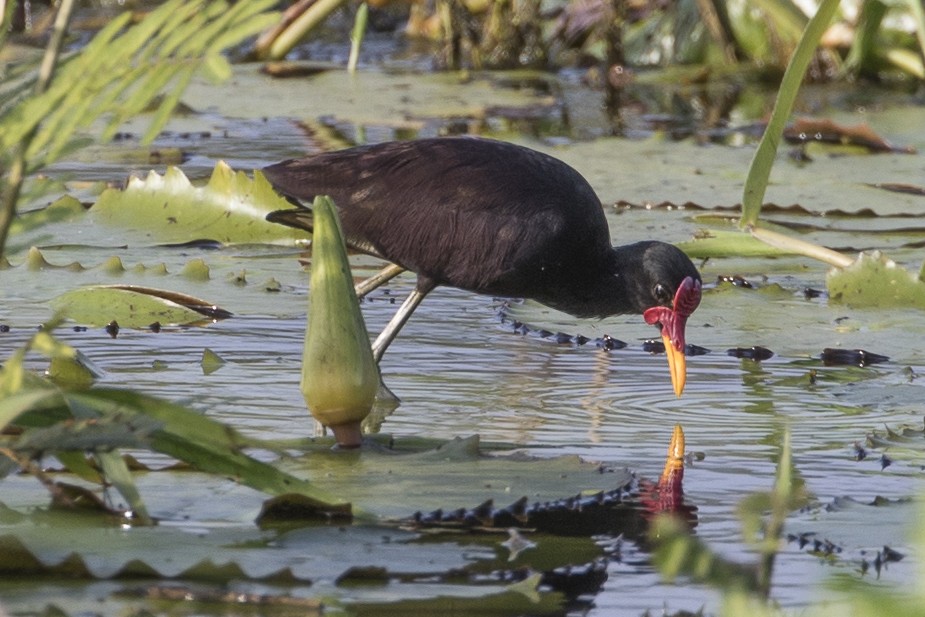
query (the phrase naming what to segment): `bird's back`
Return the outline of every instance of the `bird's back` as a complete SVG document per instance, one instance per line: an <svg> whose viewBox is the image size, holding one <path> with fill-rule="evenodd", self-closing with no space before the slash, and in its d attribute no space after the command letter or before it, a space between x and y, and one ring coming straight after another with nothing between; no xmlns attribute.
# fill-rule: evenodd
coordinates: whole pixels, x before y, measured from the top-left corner
<svg viewBox="0 0 925 617"><path fill-rule="evenodd" d="M601 255L611 249L608 229L599 198L578 172L555 158L529 149L497 141L469 138L439 138L414 141L394 142L332 152L284 162L266 168L263 173L280 192L306 202L318 195L329 195L337 205L347 241L441 284L497 295L537 297L536 290L560 285L566 277L602 261Z"/></svg>

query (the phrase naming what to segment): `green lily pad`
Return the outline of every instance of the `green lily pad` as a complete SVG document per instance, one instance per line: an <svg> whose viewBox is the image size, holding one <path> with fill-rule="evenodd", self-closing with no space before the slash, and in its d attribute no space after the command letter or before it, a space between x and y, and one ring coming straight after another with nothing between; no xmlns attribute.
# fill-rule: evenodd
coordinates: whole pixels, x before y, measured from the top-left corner
<svg viewBox="0 0 925 617"><path fill-rule="evenodd" d="M364 614L426 614L455 605L464 614L562 614L563 594L537 589L542 576L537 573L513 585L487 578L479 585L453 584L463 576L477 576L480 569L502 566L503 551L494 547L500 538L483 538L484 544L472 544L473 538L449 536L423 542L417 534L392 528L357 526L346 527L322 526L279 535L255 530L213 528L194 533L171 524L114 536L109 529L81 525L56 525L72 550L62 554L42 525L18 524L15 533L0 534L0 573L91 580L136 581L140 578L171 581L163 589L189 588L188 598L218 605L227 601L217 594L223 584L237 590L233 601L236 606L251 605L240 585L242 581L295 585L305 603L318 596L327 602L344 603ZM359 584L356 571L378 571L382 585ZM549 547L551 551L579 543L593 547L592 541L563 539ZM274 561L261 560L259 548L273 547ZM275 598L285 599L288 595L263 595L260 605L273 604ZM401 579L417 578L426 572L431 580L400 583ZM171 598L145 592L148 600ZM59 515L45 516L46 522L57 522ZM340 590L342 586L350 588L346 598ZM310 583L316 591L304 593Z"/></svg>
<svg viewBox="0 0 925 617"><path fill-rule="evenodd" d="M68 318L83 324L102 326L114 321L123 327L139 328L146 327L156 322L162 325L179 325L200 324L230 317L231 313L203 300L184 294L140 286L122 285L107 286L89 286L66 292L52 300L53 308Z"/></svg>
<svg viewBox="0 0 925 617"><path fill-rule="evenodd" d="M899 266L893 261L882 255L878 250L870 254L861 254L854 264L846 268L831 270L827 276L826 282L831 300L855 307L913 307L925 309L925 283L918 276Z"/></svg>
<svg viewBox="0 0 925 617"><path fill-rule="evenodd" d="M677 243L677 247L693 258L728 257L772 257L785 255L790 253L757 240L749 234L738 231L711 229L698 232L692 240Z"/></svg>
<svg viewBox="0 0 925 617"><path fill-rule="evenodd" d="M258 171L252 180L241 172L235 172L222 161L215 166L207 186L195 187L180 169L170 166L164 175L151 171L145 179L132 178L124 190L109 189L102 194L90 212L98 222L139 231L145 239L168 243L181 243L196 239L208 239L227 244L256 243L275 243L292 244L306 241L309 234L265 221L268 212L293 206L275 193L269 183Z"/></svg>
<svg viewBox="0 0 925 617"><path fill-rule="evenodd" d="M281 467L296 476L307 476L320 488L359 504L369 513L384 519L403 518L418 510L425 512L437 509L448 511L475 506L491 498L497 507L505 507L525 496L532 502L551 501L585 491L595 492L611 490L624 485L632 479L629 471L623 468L602 470L601 466L573 456L561 456L553 458L535 458L516 451L505 454L485 455L477 435L445 442L436 448L420 452L401 450L401 440L394 450L366 447L349 452L314 449L297 458L282 460Z"/></svg>
<svg viewBox="0 0 925 617"><path fill-rule="evenodd" d="M9 234L14 235L33 230L50 223L65 221L84 214L85 209L82 203L70 195L64 195L45 207L24 212L12 221Z"/></svg>
<svg viewBox="0 0 925 617"><path fill-rule="evenodd" d="M788 523L788 533L792 534L789 539L798 549L831 559L864 559L865 555L872 560L878 549L888 545L906 553L910 540L910 533L915 527L909 523L915 520L916 514L921 508L914 500L892 500L876 499L864 502L848 497L840 497L817 508L807 508L795 514ZM821 547L815 540L823 542Z"/></svg>

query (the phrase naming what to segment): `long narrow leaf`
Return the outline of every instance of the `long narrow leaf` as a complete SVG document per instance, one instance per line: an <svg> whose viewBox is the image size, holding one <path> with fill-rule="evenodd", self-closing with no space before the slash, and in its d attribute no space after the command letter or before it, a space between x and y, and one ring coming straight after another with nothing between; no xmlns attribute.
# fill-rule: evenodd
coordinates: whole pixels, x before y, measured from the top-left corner
<svg viewBox="0 0 925 617"><path fill-rule="evenodd" d="M203 53L208 49L210 41L226 28L232 23L237 13L230 10L226 10L214 16L214 19L204 21L200 26L196 38L188 37L181 41L179 46L176 49L176 53L181 56L199 55Z"/></svg>
<svg viewBox="0 0 925 617"><path fill-rule="evenodd" d="M93 104L93 100L88 97L75 105L62 105L57 112L52 115L53 120L49 122L30 145L27 151L27 156L31 158L39 156L43 151L47 150L46 157L53 160L59 156L65 148L72 140L77 130L88 122L91 118L96 116L96 108Z"/></svg>
<svg viewBox="0 0 925 617"><path fill-rule="evenodd" d="M854 40L844 63L844 70L856 73L861 73L868 69L873 63L876 37L887 11L887 6L879 0L869 0L861 4Z"/></svg>
<svg viewBox="0 0 925 617"><path fill-rule="evenodd" d="M150 103L176 76L188 64L175 60L173 61L159 63L156 71L150 71L144 75L139 83L135 84L131 93L121 104L118 116L119 123L144 110Z"/></svg>
<svg viewBox="0 0 925 617"><path fill-rule="evenodd" d="M261 0L234 4L232 8L226 11L220 20L216 20L202 35L206 41L205 46L205 52L215 53L222 50L240 40L260 32L274 23L279 19L277 14L266 12L275 4L270 0ZM214 26L221 23L220 28Z"/></svg>
<svg viewBox="0 0 925 617"><path fill-rule="evenodd" d="M17 7L15 2L4 2L0 4L0 48L4 45L5 41L11 30L11 24L13 15Z"/></svg>
<svg viewBox="0 0 925 617"><path fill-rule="evenodd" d="M91 465L86 456L83 452L75 451L61 451L55 453L55 457L71 473L82 479L95 484L103 484L103 479L99 471L95 466Z"/></svg>
<svg viewBox="0 0 925 617"><path fill-rule="evenodd" d="M819 40L831 21L839 4L838 0L822 0L816 13L809 21L784 75L770 120L753 158L745 184L743 199L743 209L740 224L742 228L753 225L758 221L770 173L782 135L807 68L812 58Z"/></svg>
<svg viewBox="0 0 925 617"><path fill-rule="evenodd" d="M921 59L922 54L925 53L925 8L921 0L905 0L905 3L912 15L916 30L916 35L919 46L918 57Z"/></svg>
<svg viewBox="0 0 925 617"><path fill-rule="evenodd" d="M40 407L56 397L57 393L52 390L31 390L0 398L0 430L6 427L28 412ZM56 399L55 403L59 403L61 399Z"/></svg>
<svg viewBox="0 0 925 617"><path fill-rule="evenodd" d="M140 493L135 484L132 474L121 455L118 451L96 452L96 457L106 478L119 492L127 502L134 517L142 524L148 525L152 522Z"/></svg>
<svg viewBox="0 0 925 617"><path fill-rule="evenodd" d="M171 0L146 15L138 24L130 25L131 14L126 12L110 22L80 52L64 60L50 88L41 96L24 98L15 105L0 99L0 148L8 150L28 141L26 168L33 170L53 160L80 142L74 137L102 117L109 117L102 136L109 140L123 122L144 110L167 88L169 93L147 132L148 140L158 133L193 75L209 59L213 77L228 71L216 71L215 54L266 26L275 16L265 11L273 4L268 0L229 4L225 2L187 2Z"/></svg>
<svg viewBox="0 0 925 617"><path fill-rule="evenodd" d="M129 117L125 112L126 104L118 102L125 97L137 87L137 82L143 77L151 72L151 67L147 65L139 65L129 72L124 74L120 80L112 84L97 94L95 103L99 108L115 110L110 120L101 133L100 138L104 142L110 140Z"/></svg>
<svg viewBox="0 0 925 617"><path fill-rule="evenodd" d="M255 35L266 30L279 21L279 14L271 12L265 12L255 13L249 12L223 32L212 40L209 49L209 53L217 53L248 37ZM262 7L262 11L266 11L275 4L269 0L264 0L260 2L237 3L236 6L246 5L253 10Z"/></svg>
<svg viewBox="0 0 925 617"><path fill-rule="evenodd" d="M153 116L145 133L142 137L141 143L146 144L152 142L166 125L180 101L181 97L197 71L199 67L194 65L189 65L185 67L181 67L172 91L164 97L159 106L157 111Z"/></svg>
<svg viewBox="0 0 925 617"><path fill-rule="evenodd" d="M152 447L158 451L190 464L202 471L226 476L257 490L274 495L292 492L300 494L312 500L320 510L346 515L352 510L350 504L327 494L307 481L288 474L244 454L243 448L266 445L261 442L247 438L232 428L179 405L130 391L102 389L94 389L90 391L67 393L67 399L72 408L93 411L101 415L109 415L114 413L130 415L139 414L162 422L162 428L152 435Z"/></svg>
<svg viewBox="0 0 925 617"><path fill-rule="evenodd" d="M204 47L201 43L203 39L203 32L207 27L208 16L200 12L192 14L179 25L174 27L172 31L165 33L165 37L157 45L156 56L161 59L173 56L180 57L195 55L196 51Z"/></svg>
<svg viewBox="0 0 925 617"><path fill-rule="evenodd" d="M798 5L791 0L754 0L751 4L767 14L777 36L781 36L788 41L796 41L807 22L806 16Z"/></svg>
<svg viewBox="0 0 925 617"><path fill-rule="evenodd" d="M199 2L170 2L145 16L141 23L125 35L126 40L130 37L129 46L126 50L126 57L131 57L137 66L149 66L154 62L165 55L161 50L165 39L175 33L177 29L195 16L195 10L200 6Z"/></svg>

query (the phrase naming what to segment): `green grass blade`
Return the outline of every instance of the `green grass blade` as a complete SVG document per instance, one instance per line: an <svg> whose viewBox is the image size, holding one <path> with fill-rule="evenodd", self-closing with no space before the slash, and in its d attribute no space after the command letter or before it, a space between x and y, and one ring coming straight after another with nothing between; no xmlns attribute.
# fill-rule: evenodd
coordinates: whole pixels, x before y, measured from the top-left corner
<svg viewBox="0 0 925 617"><path fill-rule="evenodd" d="M250 10L246 13L242 13L236 21L225 31L213 39L209 47L209 52L216 53L229 47L248 37L259 34L271 27L279 21L279 14L268 10L276 3L265 0L261 2L236 3L235 7L246 5Z"/></svg>
<svg viewBox="0 0 925 617"><path fill-rule="evenodd" d="M104 481L98 469L90 463L83 452L73 451L63 451L55 453L55 456L67 470L82 479L95 484L100 484Z"/></svg>
<svg viewBox="0 0 925 617"><path fill-rule="evenodd" d="M354 26L350 37L351 45L348 63L348 71L354 74L358 62L360 47L366 31L368 18L368 4L364 1L358 9L355 18Z"/></svg>
<svg viewBox="0 0 925 617"><path fill-rule="evenodd" d="M146 525L152 524L152 520L149 515L143 499L135 484L132 474L118 450L103 452L97 452L96 456L106 480L123 496L134 518L140 523Z"/></svg>
<svg viewBox="0 0 925 617"><path fill-rule="evenodd" d="M874 65L873 60L876 49L876 38L887 10L887 6L879 0L869 0L861 5L854 40L844 62L844 72L854 74L863 73Z"/></svg>
<svg viewBox="0 0 925 617"><path fill-rule="evenodd" d="M137 24L131 24L132 13L126 12L111 20L80 52L63 61L49 89L41 96L25 97L25 91L0 101L0 150L9 151L28 142L26 168L33 171L52 161L79 142L75 136L102 117L108 119L102 137L109 140L123 122L143 111L166 89L170 91L147 132L148 138L159 133L193 74L208 58L211 76L227 75L229 70L214 58L221 50L264 28L276 15L266 12L273 4L268 0L230 4L226 2L187 2L171 0L149 13Z"/></svg>
<svg viewBox="0 0 925 617"><path fill-rule="evenodd" d="M175 84L172 91L163 98L147 129L141 140L141 144L149 144L155 139L167 123L178 104L183 93L199 68L198 63L194 65L188 65L179 69Z"/></svg>
<svg viewBox="0 0 925 617"><path fill-rule="evenodd" d="M781 37L786 41L797 41L808 20L805 14L798 5L790 0L755 0L752 5L765 13L769 19L769 28L773 28L777 36Z"/></svg>
<svg viewBox="0 0 925 617"><path fill-rule="evenodd" d="M151 436L152 449L187 463L204 472L224 476L262 492L274 495L298 493L312 500L321 510L343 514L350 514L351 504L328 494L305 480L286 473L244 454L243 450L249 447L266 447L265 443L246 437L230 427L180 405L131 391L110 389L93 389L88 391L66 393L67 401L75 411L90 412L103 416L114 414L143 415L162 423L162 427Z"/></svg>
<svg viewBox="0 0 925 617"><path fill-rule="evenodd" d="M919 46L918 54L920 58L925 52L925 7L921 0L905 0L905 3L912 15L916 30L916 36Z"/></svg>
<svg viewBox="0 0 925 617"><path fill-rule="evenodd" d="M208 16L199 11L190 11L186 9L185 15L188 11L189 16L171 30L164 30L162 39L158 40L154 52L155 57L162 59L170 57L184 57L194 55L204 47L201 43L205 32L210 26L207 21ZM214 3L219 6L225 3Z"/></svg>
<svg viewBox="0 0 925 617"><path fill-rule="evenodd" d="M743 211L739 226L743 228L757 223L760 213L771 170L782 135L807 68L814 54L818 42L832 20L839 4L838 0L822 0L816 13L808 22L783 78L770 120L753 158L746 180L743 197Z"/></svg>
<svg viewBox="0 0 925 617"><path fill-rule="evenodd" d="M199 26L199 30L196 37L188 37L176 48L176 52L180 57L199 55L203 54L210 46L211 41L217 37L232 24L239 11L231 10L227 10L215 13L214 15L208 15ZM208 17L215 17L209 21Z"/></svg>

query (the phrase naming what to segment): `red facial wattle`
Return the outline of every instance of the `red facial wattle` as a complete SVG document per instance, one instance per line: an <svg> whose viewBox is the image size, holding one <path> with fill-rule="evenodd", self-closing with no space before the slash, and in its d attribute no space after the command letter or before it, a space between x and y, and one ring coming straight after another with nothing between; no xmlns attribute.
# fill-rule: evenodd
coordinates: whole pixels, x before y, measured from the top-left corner
<svg viewBox="0 0 925 617"><path fill-rule="evenodd" d="M686 379L685 340L685 327L688 318L700 304L702 288L701 282L690 277L686 277L676 291L671 308L663 306L658 306L647 309L643 314L645 320L648 324L660 326L668 360L673 384L676 393L679 397L683 391Z"/></svg>

